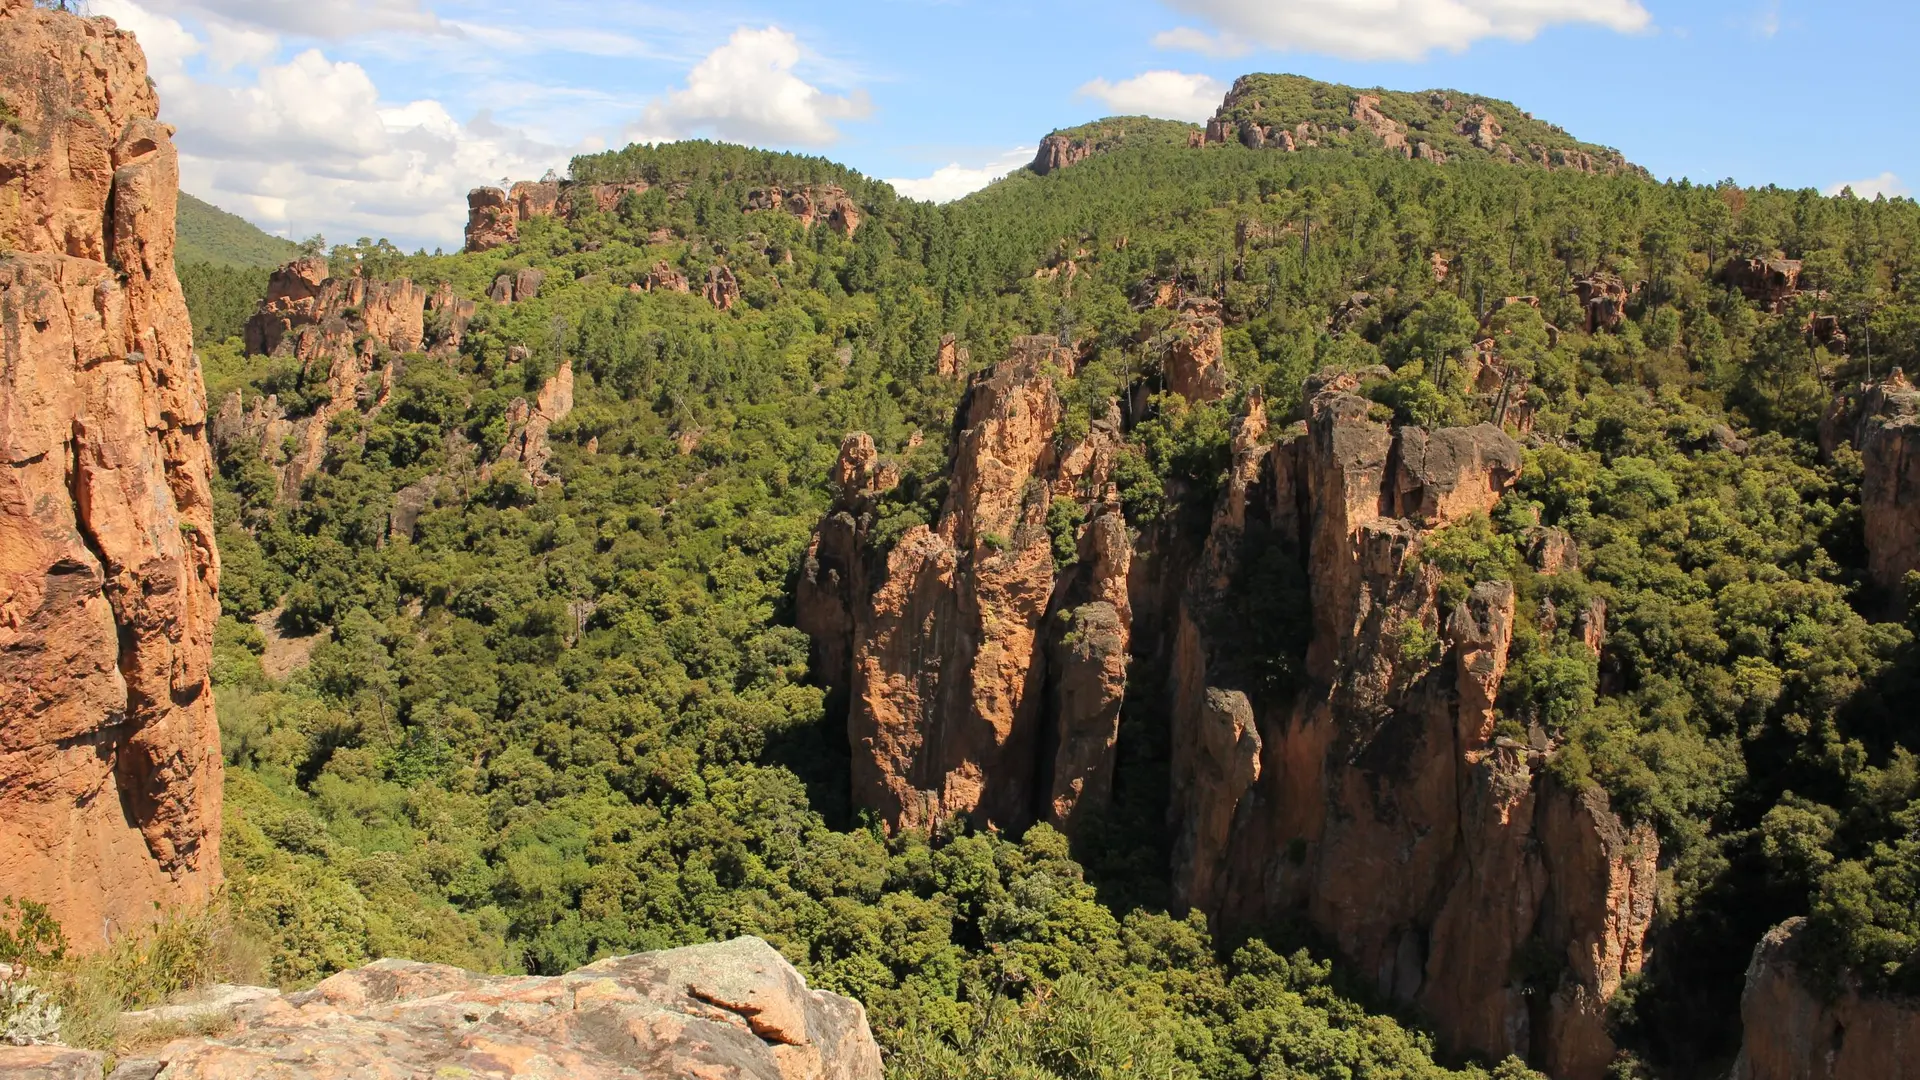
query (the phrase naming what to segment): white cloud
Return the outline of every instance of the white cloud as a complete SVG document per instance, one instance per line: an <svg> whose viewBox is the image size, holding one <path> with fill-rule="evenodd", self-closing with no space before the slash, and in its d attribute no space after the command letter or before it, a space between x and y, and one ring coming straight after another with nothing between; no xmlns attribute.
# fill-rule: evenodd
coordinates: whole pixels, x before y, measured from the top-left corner
<svg viewBox="0 0 1920 1080"><path fill-rule="evenodd" d="M1586 23L1625 33L1648 30L1653 18L1638 0L1164 0L1169 6L1207 21L1220 31L1218 36L1185 26L1162 34L1154 40L1161 46L1216 52L1246 44L1284 51L1321 53L1352 60L1418 60L1437 49L1459 53L1483 38L1528 41L1546 27L1564 23Z"/></svg>
<svg viewBox="0 0 1920 1080"><path fill-rule="evenodd" d="M1758 36L1770 39L1777 36L1781 28L1781 0L1771 0L1762 7L1753 24L1754 31Z"/></svg>
<svg viewBox="0 0 1920 1080"><path fill-rule="evenodd" d="M1233 39L1223 34L1212 34L1190 27L1178 27L1155 35L1151 42L1155 47L1168 50L1197 52L1206 55L1220 57L1236 57L1250 52L1249 46L1243 41Z"/></svg>
<svg viewBox="0 0 1920 1080"><path fill-rule="evenodd" d="M1101 77L1087 83L1078 90L1079 95L1100 99L1114 114L1143 115L1185 121L1203 121L1215 114L1223 99L1228 87L1210 76L1167 70L1154 70L1114 84Z"/></svg>
<svg viewBox="0 0 1920 1080"><path fill-rule="evenodd" d="M224 22L234 27L263 32L330 39L356 37L375 32L436 30L442 26L439 19L416 0L149 0L145 6L164 16L190 16ZM92 5L97 13L105 13L98 1Z"/></svg>
<svg viewBox="0 0 1920 1080"><path fill-rule="evenodd" d="M816 146L832 143L840 136L835 121L861 119L871 115L871 103L863 90L846 96L829 95L794 74L794 69L804 56L795 35L774 26L760 29L738 28L726 44L716 49L690 71L686 86L652 102L629 133L640 141L657 141L710 132L723 138L752 143Z"/></svg>
<svg viewBox="0 0 1920 1080"><path fill-rule="evenodd" d="M939 203L950 202L987 186L994 181L1031 162L1037 147L1028 146L1011 149L992 162L975 167L952 163L935 170L929 177L890 179L886 181L899 193L910 198Z"/></svg>
<svg viewBox="0 0 1920 1080"><path fill-rule="evenodd" d="M167 15L155 13L133 0L95 0L94 8L137 33L148 55L150 72L160 90L163 119L177 127L184 188L214 203L295 238L320 231L336 241L383 235L409 246L457 245L465 218L465 192L504 176L531 177L564 165L571 153L490 121L484 114L462 124L436 99L386 104L365 68L310 47L282 63L259 62L217 81L194 73L190 60L209 60L224 41L210 23L204 39ZM248 31L249 56L270 58L280 52L281 40L263 31Z"/></svg>
<svg viewBox="0 0 1920 1080"><path fill-rule="evenodd" d="M1907 197L1912 194L1905 183L1893 172L1889 171L1872 178L1832 184L1824 192L1829 195L1838 195L1850 187L1857 197L1870 200L1883 195L1889 198Z"/></svg>

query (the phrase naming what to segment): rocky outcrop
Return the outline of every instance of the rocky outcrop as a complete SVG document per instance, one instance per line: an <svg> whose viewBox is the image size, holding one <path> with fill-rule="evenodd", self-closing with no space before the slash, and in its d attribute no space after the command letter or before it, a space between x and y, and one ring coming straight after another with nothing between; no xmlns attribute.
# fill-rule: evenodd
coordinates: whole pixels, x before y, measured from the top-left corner
<svg viewBox="0 0 1920 1080"><path fill-rule="evenodd" d="M1440 573L1420 556L1433 531L1491 509L1520 473L1519 447L1496 428L1395 429L1371 418L1371 405L1332 380L1312 400L1307 428L1265 452L1256 484L1231 485L1204 563L1184 602L1172 691L1176 754L1174 766L1175 885L1183 902L1229 921L1254 922L1290 911L1303 912L1387 996L1431 1015L1449 1051L1525 1056L1557 1078L1600 1077L1614 1054L1605 1026L1605 1001L1640 964L1652 915L1658 846L1649 828L1623 826L1598 791L1568 791L1547 773L1550 738L1528 747L1495 737L1496 708L1513 632L1517 601L1511 584L1485 581L1459 601L1444 600ZM1264 541L1298 554L1311 597L1312 623L1301 692L1281 697L1246 681L1230 661L1235 629L1218 614L1235 590L1236 521L1266 528Z"/></svg>
<svg viewBox="0 0 1920 1080"><path fill-rule="evenodd" d="M574 379L570 361L563 360L555 374L544 383L540 392L531 404L525 398L517 398L509 405L507 416L508 435L496 463L520 466L537 487L553 481L546 467L553 456L547 438L553 424L565 419L572 412Z"/></svg>
<svg viewBox="0 0 1920 1080"><path fill-rule="evenodd" d="M245 347L250 354L292 357L308 375L325 372L325 389L302 415L290 414L275 395L244 405L237 393L222 402L212 429L216 445L248 444L279 471L281 493L291 494L324 463L328 433L335 419L353 409L370 413L387 403L404 354L456 349L474 309L473 302L458 299L444 283L435 290L430 321L428 292L408 280L376 281L357 274L345 278L331 277L326 260L309 257L283 266L270 277L268 291L245 330Z"/></svg>
<svg viewBox="0 0 1920 1080"><path fill-rule="evenodd" d="M810 228L817 222L825 221L830 229L850 240L857 231L862 219L861 211L846 191L837 185L816 185L788 191L776 186L751 191L743 208L746 212L767 211L782 211L798 219L805 227Z"/></svg>
<svg viewBox="0 0 1920 1080"><path fill-rule="evenodd" d="M1012 359L974 378L957 423L947 500L936 523L909 530L884 557L869 544L876 506L896 480L863 436L843 443L835 510L817 532L801 577L801 626L815 639L817 668L844 697L854 746L855 798L896 828L918 828L961 813L1008 829L1044 817L1067 827L1109 798L1118 718L1130 673L1145 663L1166 676L1132 688L1134 707L1165 710L1170 725L1169 816L1176 901L1231 926L1304 916L1388 997L1431 1016L1448 1053L1526 1057L1558 1078L1598 1080L1615 1056L1604 1018L1608 999L1641 967L1654 905L1658 844L1649 826L1622 823L1599 790L1567 788L1548 769L1558 733L1535 726L1524 743L1495 734L1520 600L1508 581L1453 585L1422 554L1436 531L1490 511L1520 476L1520 447L1499 428L1392 428L1356 390L1368 374L1330 373L1308 380L1308 420L1274 440L1257 393L1236 423L1224 487L1204 533L1170 519L1136 538L1107 493L1112 458L1125 447L1116 414L1075 444L1058 438L1061 407L1045 371L1072 370L1073 354L1045 338L1020 343ZM1541 634L1604 649L1605 605L1537 612ZM1541 574L1578 573L1578 549L1564 531L1538 529L1529 548ZM1297 656L1250 655L1251 621L1300 624ZM1296 571L1306 594L1248 594ZM1492 391L1513 381L1492 362L1469 376ZM1064 519L1083 522L1069 536L1048 535ZM1071 543L1071 566L1053 558Z"/></svg>
<svg viewBox="0 0 1920 1080"><path fill-rule="evenodd" d="M584 184L550 178L514 183L509 188L483 187L473 189L468 196L469 215L465 232L466 252L482 252L518 242L521 225L536 219L559 216L572 220L583 212L613 212L627 194L647 192L648 186L644 181Z"/></svg>
<svg viewBox="0 0 1920 1080"><path fill-rule="evenodd" d="M732 942L608 959L559 977L489 977L442 965L387 960L333 976L308 991L284 996L270 993L232 1008L232 1028L214 1037L185 1037L120 1066L142 1076L182 1080L342 1080L365 1077L565 1077L571 1080L641 1080L654 1077L725 1077L737 1080L882 1080L882 1062L862 1005L848 998L809 989L800 974L763 940L743 937ZM100 1080L103 1055L31 1047L49 1060L63 1055L67 1072L25 1073L54 1080ZM12 1062L0 1051L0 1070Z"/></svg>
<svg viewBox="0 0 1920 1080"><path fill-rule="evenodd" d="M111 22L38 9L24 0L0 0L0 87L32 89L8 96L15 120L0 128L0 461L0 723L0 893L47 902L76 943L91 946L155 917L156 909L199 904L219 885L222 771L209 674L218 585L203 382L174 265L177 157L138 44Z"/></svg>
<svg viewBox="0 0 1920 1080"><path fill-rule="evenodd" d="M1162 360L1169 390L1193 402L1215 402L1225 396L1231 384L1224 366L1224 326L1218 302L1206 298L1184 301L1179 315L1167 332Z"/></svg>
<svg viewBox="0 0 1920 1080"><path fill-rule="evenodd" d="M1101 418L1083 438L1063 446L1056 436L1063 409L1050 372L1074 372L1078 355L1041 336L1016 340L1008 360L974 376L958 412L948 495L936 522L909 529L884 555L871 549L870 535L877 499L898 480L863 434L845 440L834 478L838 498L810 544L797 599L799 624L814 640L815 669L848 705L856 799L896 829L923 829L957 815L1012 829L1044 816L1067 828L1107 799L1128 650L1130 543L1107 484L1118 439L1116 418ZM1056 502L1078 523L1063 532Z"/></svg>
<svg viewBox="0 0 1920 1080"><path fill-rule="evenodd" d="M1823 418L1820 434L1822 449L1829 456L1842 444L1852 445L1862 456L1861 510L1872 578L1885 589L1899 589L1909 573L1920 571L1920 390L1916 390L1898 368L1886 380L1858 387L1838 396Z"/></svg>
<svg viewBox="0 0 1920 1080"><path fill-rule="evenodd" d="M1917 1080L1920 1076L1920 1002L1886 999L1865 994L1849 980L1832 999L1811 989L1804 973L1800 953L1805 947L1806 919L1795 918L1773 929L1756 947L1748 970L1741 1008L1745 1038L1731 1080Z"/></svg>
<svg viewBox="0 0 1920 1080"><path fill-rule="evenodd" d="M724 265L717 264L709 268L705 283L702 290L702 295L712 306L721 311L730 311L741 299L741 291L737 277L731 269Z"/></svg>
<svg viewBox="0 0 1920 1080"><path fill-rule="evenodd" d="M1574 282L1573 290L1587 315L1587 334L1616 330L1625 318L1630 291L1624 282L1610 274L1597 274Z"/></svg>
<svg viewBox="0 0 1920 1080"><path fill-rule="evenodd" d="M400 353L421 351L425 340L424 321L427 294L409 280L371 281L357 274L343 279L329 276L327 260L310 256L282 266L270 278L266 296L245 327L244 342L250 355L301 354L318 347L311 341L348 334L388 350Z"/></svg>
<svg viewBox="0 0 1920 1080"><path fill-rule="evenodd" d="M1372 95L1357 95L1351 103L1350 114L1355 124L1375 135L1387 150L1397 152L1405 156L1412 156L1412 150L1399 124L1379 111L1380 99Z"/></svg>
<svg viewBox="0 0 1920 1080"><path fill-rule="evenodd" d="M1094 148L1090 141L1061 134L1053 134L1042 139L1035 158L1030 167L1031 171L1042 176L1070 167L1092 156Z"/></svg>
<svg viewBox="0 0 1920 1080"><path fill-rule="evenodd" d="M935 367L938 375L943 378L956 379L966 374L971 366L971 354L969 349L958 344L957 336L950 333L942 336L936 355Z"/></svg>
<svg viewBox="0 0 1920 1080"><path fill-rule="evenodd" d="M537 269L525 268L513 273L504 273L497 276L488 293L488 298L496 303L509 304L528 301L537 297L545 282L545 272Z"/></svg>
<svg viewBox="0 0 1920 1080"><path fill-rule="evenodd" d="M1779 312L1798 296L1802 265L1802 261L1774 257L1762 259L1733 258L1721 271L1720 278L1723 283L1738 290L1751 301L1773 312Z"/></svg>
<svg viewBox="0 0 1920 1080"><path fill-rule="evenodd" d="M691 292L691 285L686 275L678 271L669 263L663 260L655 264L646 277L639 285L641 291L649 292L658 291L685 293Z"/></svg>

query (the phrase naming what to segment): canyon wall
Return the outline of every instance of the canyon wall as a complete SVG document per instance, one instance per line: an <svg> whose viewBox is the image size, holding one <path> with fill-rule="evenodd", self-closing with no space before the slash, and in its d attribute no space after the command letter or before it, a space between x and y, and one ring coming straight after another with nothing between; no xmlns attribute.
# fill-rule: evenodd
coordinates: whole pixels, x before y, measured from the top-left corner
<svg viewBox="0 0 1920 1080"><path fill-rule="evenodd" d="M1522 1056L1564 1080L1597 1080L1614 1059L1605 1002L1641 966L1654 907L1658 844L1650 828L1623 824L1599 790L1568 788L1548 770L1554 739L1536 726L1524 741L1496 735L1499 699L1517 619L1540 618L1507 581L1454 584L1422 556L1435 531L1491 510L1520 475L1521 448L1493 425L1433 431L1381 421L1351 374L1314 377L1305 422L1274 432L1256 393L1235 423L1230 467L1210 521L1179 515L1130 531L1110 477L1126 442L1118 410L1067 439L1054 373L1073 373L1076 354L1042 338L1023 340L1008 360L975 376L958 411L945 501L936 521L908 529L884 551L873 541L880 506L900 475L862 434L847 438L834 479L839 498L816 534L801 575L798 622L814 639L816 668L848 711L857 800L895 829L925 829L957 816L1011 830L1044 819L1070 831L1110 798L1121 703L1129 700L1168 719L1173 883L1178 904L1234 926L1302 914L1388 997L1431 1018L1447 1052ZM1163 352L1170 383L1202 402L1226 392L1213 347L1218 320L1191 310ZM1571 573L1579 555L1565 534L1543 529L1533 546L1539 573ZM1605 609L1600 602L1551 626L1597 652L1604 645ZM1303 583L1304 596L1257 592L1276 559ZM1250 655L1271 640L1293 640L1295 656ZM1167 672L1132 688L1130 672ZM1262 634L1291 621L1293 639Z"/></svg>
<svg viewBox="0 0 1920 1080"><path fill-rule="evenodd" d="M138 44L111 22L36 9L26 0L0 0L0 92L12 121L0 126L0 457L0 760L0 893L48 903L76 944L97 945L168 908L204 901L220 883L221 761L209 674L218 585L203 382L173 261L179 164Z"/></svg>
<svg viewBox="0 0 1920 1080"><path fill-rule="evenodd" d="M1885 380L1862 385L1838 396L1823 419L1820 432L1822 449L1829 456L1842 445L1850 445L1860 453L1863 473L1861 507L1871 576L1883 589L1898 590L1909 573L1920 571L1920 394L1897 368Z"/></svg>
<svg viewBox="0 0 1920 1080"><path fill-rule="evenodd" d="M1807 921L1797 917L1772 930L1756 948L1750 965L1741 1007L1745 1037L1730 1080L1917 1080L1920 1071L1920 1002L1887 1000L1864 995L1854 986L1844 986L1833 998L1815 992L1803 977L1798 957Z"/></svg>

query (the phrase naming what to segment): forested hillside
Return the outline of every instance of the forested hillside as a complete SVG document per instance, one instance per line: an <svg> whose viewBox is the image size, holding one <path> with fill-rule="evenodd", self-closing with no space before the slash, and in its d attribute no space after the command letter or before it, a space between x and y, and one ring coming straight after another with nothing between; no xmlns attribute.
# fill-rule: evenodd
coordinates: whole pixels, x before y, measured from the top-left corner
<svg viewBox="0 0 1920 1080"><path fill-rule="evenodd" d="M1023 171L950 207L915 203L829 162L697 142L577 159L572 210L519 219L512 242L475 254L409 257L383 243L335 247L324 272L434 293L423 324L403 333L379 321L393 293L370 287L326 328L354 379L264 333L244 348L237 310L261 299L256 277L189 288L215 423L223 606L215 667L228 773L226 855L233 908L269 945L273 976L296 984L388 954L502 971L562 973L598 957L750 933L767 938L820 985L861 999L899 1077L1354 1076L1529 1075L1522 1064L1441 1060L1419 1010L1397 1006L1302 923L1220 926L1178 910L1169 870L1167 709L1149 669L1127 682L1111 808L1068 838L1044 823L1015 836L962 820L893 835L852 803L846 705L829 699L795 619L794 593L846 433L867 432L900 481L875 507L875 555L940 513L964 376L1004 360L1017 337L1045 334L1076 357L1055 375L1067 441L1116 415L1125 438L1114 480L1133 536L1207 519L1228 482L1235 419L1260 400L1276 437L1305 411L1309 376L1337 370L1395 425L1505 424L1525 449L1517 486L1492 513L1446 530L1432 557L1462 598L1484 582L1514 581L1526 612L1607 603L1605 649L1522 627L1499 706L1502 737L1549 746L1556 783L1606 792L1623 821L1658 835L1660 876L1647 966L1607 1003L1624 1074L1713 1075L1737 1049L1742 975L1756 941L1784 917L1811 914L1824 978L1920 990L1920 769L1914 758L1916 592L1869 578L1860 453L1819 439L1834 393L1920 354L1920 206L1522 166L1462 150L1444 164L1344 145L1282 154L1155 129L1039 174ZM1301 591L1278 571L1244 595L1238 663L1284 694L1305 650ZM1164 393L1179 296L1217 301L1223 344L1216 401ZM1582 567L1548 581L1527 566L1527 543L1541 526L1577 540ZM1464 372L1484 339L1511 375L1496 405ZM1798 260L1792 287L1766 285L1767 259ZM842 195L858 214L812 219Z"/></svg>

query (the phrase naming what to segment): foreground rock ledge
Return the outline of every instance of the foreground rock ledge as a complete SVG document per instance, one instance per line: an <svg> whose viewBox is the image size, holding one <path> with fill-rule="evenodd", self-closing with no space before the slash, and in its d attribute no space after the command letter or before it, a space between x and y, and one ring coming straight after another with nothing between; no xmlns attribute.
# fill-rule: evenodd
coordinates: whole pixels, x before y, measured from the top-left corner
<svg viewBox="0 0 1920 1080"><path fill-rule="evenodd" d="M545 1078L573 1080L685 1077L737 1080L880 1080L883 1066L861 1003L837 995L808 989L802 977L767 942L747 936L730 942L608 959L561 977L494 977L438 965L390 959L334 976L309 991L240 1005L227 1035L176 1040L146 1061L123 1061L115 1076L139 1074L145 1080L344 1080L350 1078ZM12 1055L38 1054L32 1065L60 1058L65 1070L45 1076L99 1078L99 1056L37 1048L0 1048L0 1075L14 1076Z"/></svg>

